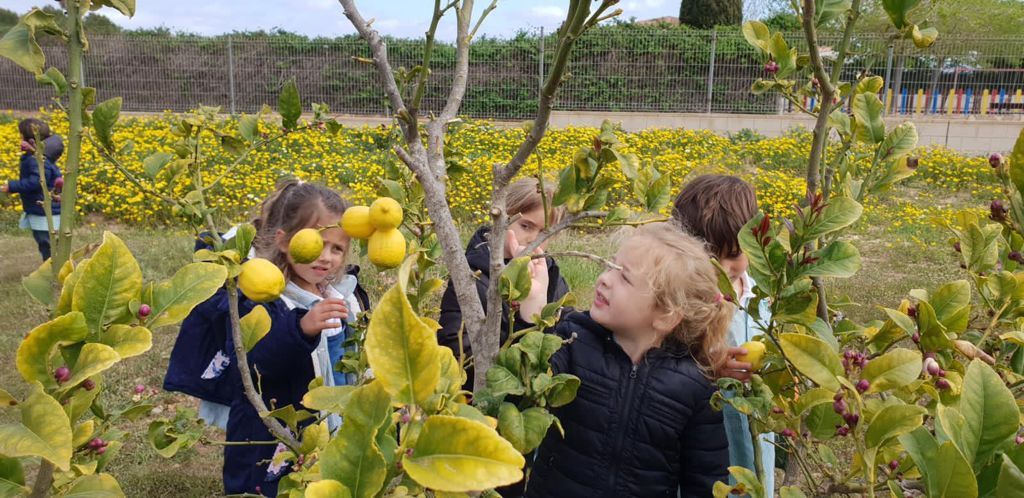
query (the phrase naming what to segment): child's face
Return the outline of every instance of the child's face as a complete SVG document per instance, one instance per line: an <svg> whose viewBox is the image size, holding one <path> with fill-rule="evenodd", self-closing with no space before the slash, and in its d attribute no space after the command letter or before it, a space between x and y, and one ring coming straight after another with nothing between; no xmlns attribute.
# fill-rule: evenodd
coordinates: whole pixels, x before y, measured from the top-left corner
<svg viewBox="0 0 1024 498"><path fill-rule="evenodd" d="M324 226L330 226L320 232L324 242L324 249L316 260L308 264L299 264L293 261L290 255L288 257L295 283L304 289L314 291L330 277L337 275L345 261L346 256L350 243L350 237L336 224L339 220L334 220L311 227ZM287 242L285 242L283 251L287 252Z"/></svg>
<svg viewBox="0 0 1024 498"><path fill-rule="evenodd" d="M719 259L719 262L732 282L734 289L737 293L743 291L743 276L747 271L749 263L745 253L741 253L735 257Z"/></svg>
<svg viewBox="0 0 1024 498"><path fill-rule="evenodd" d="M644 251L640 244L631 244L627 242L618 252L612 261L621 266L621 270L609 268L599 276L595 290L595 298L590 310L591 316L596 322L614 332L616 336L627 336L635 338L649 337L659 340L669 333L678 321L656 308L653 292L647 278L642 272L643 266Z"/></svg>
<svg viewBox="0 0 1024 498"><path fill-rule="evenodd" d="M536 240L545 224L544 210L542 206L530 211L521 213L519 217L514 222L509 225L509 229L513 232L519 245L528 245ZM505 257L510 258L515 255L509 253L509 249L506 245ZM541 245L541 249L546 249L547 242Z"/></svg>

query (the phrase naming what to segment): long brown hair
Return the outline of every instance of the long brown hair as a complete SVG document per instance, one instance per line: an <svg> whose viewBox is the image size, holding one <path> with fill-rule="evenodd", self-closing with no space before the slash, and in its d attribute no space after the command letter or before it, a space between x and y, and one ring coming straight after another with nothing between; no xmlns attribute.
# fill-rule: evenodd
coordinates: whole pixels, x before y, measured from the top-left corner
<svg viewBox="0 0 1024 498"><path fill-rule="evenodd" d="M295 179L286 179L278 182L276 191L260 204L259 214L253 221L257 234L254 244L257 255L271 261L280 268L287 278L291 278L290 266L287 253L280 248L277 237L278 230L282 231L284 240L289 240L300 230L313 227L317 219L326 212L340 217L350 205L337 192L319 184L305 182Z"/></svg>
<svg viewBox="0 0 1024 498"><path fill-rule="evenodd" d="M656 307L659 311L679 314L681 321L671 333L671 339L685 346L706 375L712 377L722 370L727 360L727 334L735 309L732 304L724 300L718 288L717 271L700 241L670 223L653 223L639 228L629 233L623 244L640 246L646 259L639 269L649 283Z"/></svg>

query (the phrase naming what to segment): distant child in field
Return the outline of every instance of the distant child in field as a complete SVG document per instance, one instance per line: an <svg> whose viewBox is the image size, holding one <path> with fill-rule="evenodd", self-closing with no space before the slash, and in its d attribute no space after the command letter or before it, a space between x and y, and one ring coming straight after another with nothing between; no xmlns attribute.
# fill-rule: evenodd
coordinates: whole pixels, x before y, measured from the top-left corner
<svg viewBox="0 0 1024 498"><path fill-rule="evenodd" d="M721 415L709 405L715 389L710 379L726 362L726 333L735 309L718 290L716 272L701 242L666 222L636 228L621 245L613 260L617 267L607 269L597 280L593 305L589 311L566 314L554 329L557 335L571 340L551 358L553 372L577 375L582 381L574 402L552 410L564 428L564 437L553 428L540 446L526 490L526 498L617 497L711 497L714 482L727 480L728 446ZM544 271L533 273L533 288L545 288ZM536 308L542 300L526 299L521 306L525 312Z"/></svg>
<svg viewBox="0 0 1024 498"><path fill-rule="evenodd" d="M50 258L51 250L50 232L43 204L44 199L43 182L47 190L53 191L56 185L63 182L61 172L55 163L63 151L63 145L58 135L52 135L47 124L35 118L28 118L19 122L18 127L21 138L21 151L19 179L0 184L0 192L20 194L23 212L19 224L20 228L31 230L39 252L44 261ZM44 168L45 180L41 181L39 165L36 156L36 138L37 134L44 142ZM59 229L60 219L60 199L56 194L51 201L54 229Z"/></svg>
<svg viewBox="0 0 1024 498"><path fill-rule="evenodd" d="M346 385L356 380L334 370L334 366L344 352L342 345L352 332L349 322L369 306L366 294L359 286L356 277L359 269L345 266L351 238L337 225L348 204L337 193L320 185L292 180L281 185L263 204L256 225L255 254L276 264L287 278L287 286L280 300L264 304L272 319L271 331L249 352L248 357L267 405L279 408L289 405L301 408L300 403L314 377L323 377L326 385ZM274 440L244 393L234 357L227 312L226 292L222 290L210 300L196 308L185 322L174 349L165 385L201 397L228 397L227 440L231 442ZM279 479L288 471L289 465L267 465L284 445L263 445L225 446L223 475L226 494L257 493L275 497ZM303 228L323 228L324 249L318 259L308 265L294 262L287 251L291 237ZM240 311L244 315L256 304L241 296ZM336 428L340 421L328 418L329 425Z"/></svg>
<svg viewBox="0 0 1024 498"><path fill-rule="evenodd" d="M544 193L540 193L539 182L534 178L524 178L509 185L506 204L508 216L514 218L507 231L504 257L506 262L516 255L519 249L535 241L545 226L557 224L565 213L563 208L550 208L545 221L544 196L550 207L554 187L547 186ZM449 281L441 302L440 324L442 328L438 332L438 343L452 349L457 360L460 356L459 337L463 328L461 311L452 282ZM470 268L479 273L476 283L479 296L486 309L486 292L489 284L490 258L488 239L491 226L479 227L468 243L466 255ZM546 262L547 276L543 296L545 304L557 301L569 292L568 285L560 273L560 269L552 258L536 260ZM500 340L502 344L509 338L509 303L503 303ZM512 330L517 331L533 326L521 310L512 322ZM472 355L472 347L466 334L462 333L462 352L467 357ZM468 369L467 387L471 389L474 380L472 369ZM539 250L546 248L544 243Z"/></svg>
<svg viewBox="0 0 1024 498"><path fill-rule="evenodd" d="M675 200L673 216L685 230L705 241L708 252L717 259L730 278L739 301L739 306L729 330L730 359L721 375L746 381L750 378L750 364L733 360L735 356L746 354L739 346L763 333L745 309L753 295L754 282L747 273L748 261L739 244L738 237L741 228L756 215L758 209L754 189L750 184L737 177L724 175L703 175L688 183ZM723 412L728 438L731 465L744 467L755 472L754 443L750 435L748 417L726 404ZM759 443L761 449L765 490L766 496L774 496L774 467L775 457L774 434L761 434ZM761 317L769 317L768 302L761 302Z"/></svg>

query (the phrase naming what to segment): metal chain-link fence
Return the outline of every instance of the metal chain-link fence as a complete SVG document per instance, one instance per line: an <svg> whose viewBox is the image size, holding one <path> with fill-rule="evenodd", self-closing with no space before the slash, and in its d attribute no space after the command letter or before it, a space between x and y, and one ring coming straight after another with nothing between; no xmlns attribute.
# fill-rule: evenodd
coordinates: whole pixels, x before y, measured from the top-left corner
<svg viewBox="0 0 1024 498"><path fill-rule="evenodd" d="M384 115L391 113L374 68L364 60L370 54L364 41L353 38L335 40L151 37L125 36L92 36L85 62L85 83L100 89L99 99L122 95L125 111L181 111L201 105L221 106L226 112L254 112L266 104L274 106L282 82L294 77L305 103L326 102L337 114ZM755 79L764 76L763 62L737 31L606 29L586 35L575 46L567 80L559 92L557 110L594 111L756 113L761 114L793 112L792 106L773 95L753 95L749 90ZM942 38L930 49L921 50L904 40L893 42L883 36L865 35L854 39L854 51L843 70L847 82L863 70L886 77L885 99L889 113L978 114L1024 113L1024 38L976 39ZM542 31L524 33L509 39L483 39L473 43L470 77L462 111L467 116L516 120L530 116L535 109L540 85L554 57L555 39ZM30 110L49 104L52 92L5 58L0 60L0 108ZM440 110L453 74L456 53L451 45L439 44L432 58L431 77L422 107L427 112ZM393 67L400 72L410 70L420 62L422 46L420 41L391 39L387 45ZM67 56L57 46L44 46L48 64L64 70ZM825 55L837 39L822 36ZM802 46L800 33L786 35L791 44Z"/></svg>

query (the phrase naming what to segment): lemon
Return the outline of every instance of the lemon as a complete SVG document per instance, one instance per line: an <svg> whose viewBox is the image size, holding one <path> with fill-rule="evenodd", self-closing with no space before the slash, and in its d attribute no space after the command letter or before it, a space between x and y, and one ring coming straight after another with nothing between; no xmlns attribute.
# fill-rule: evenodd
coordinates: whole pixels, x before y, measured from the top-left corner
<svg viewBox="0 0 1024 498"><path fill-rule="evenodd" d="M255 302L269 302L278 299L285 288L285 279L280 269L270 261L262 258L252 258L241 265L241 272L238 278L238 287L246 297Z"/></svg>
<svg viewBox="0 0 1024 498"><path fill-rule="evenodd" d="M404 237L398 229L393 228L388 230L380 230L376 231L370 236L368 244L368 257L372 263L381 268L393 268L399 266L402 262L406 254L406 241Z"/></svg>
<svg viewBox="0 0 1024 498"><path fill-rule="evenodd" d="M403 211L401 206L395 199L388 197L382 197L375 200L371 205L369 209L369 223L377 230L385 230L397 228L401 224L403 217Z"/></svg>
<svg viewBox="0 0 1024 498"><path fill-rule="evenodd" d="M345 210L341 219L341 228L349 237L366 240L374 233L374 227L370 222L370 208L367 206L354 206Z"/></svg>
<svg viewBox="0 0 1024 498"><path fill-rule="evenodd" d="M765 354L766 348L764 343L757 341L749 341L740 346L740 347L747 350L747 354L736 358L737 361L750 363L752 371L760 370L763 366L763 358Z"/></svg>
<svg viewBox="0 0 1024 498"><path fill-rule="evenodd" d="M317 260L323 251L324 242L318 230L313 228L306 228L297 232L291 239L289 243L289 254L294 261L299 264L308 264Z"/></svg>

